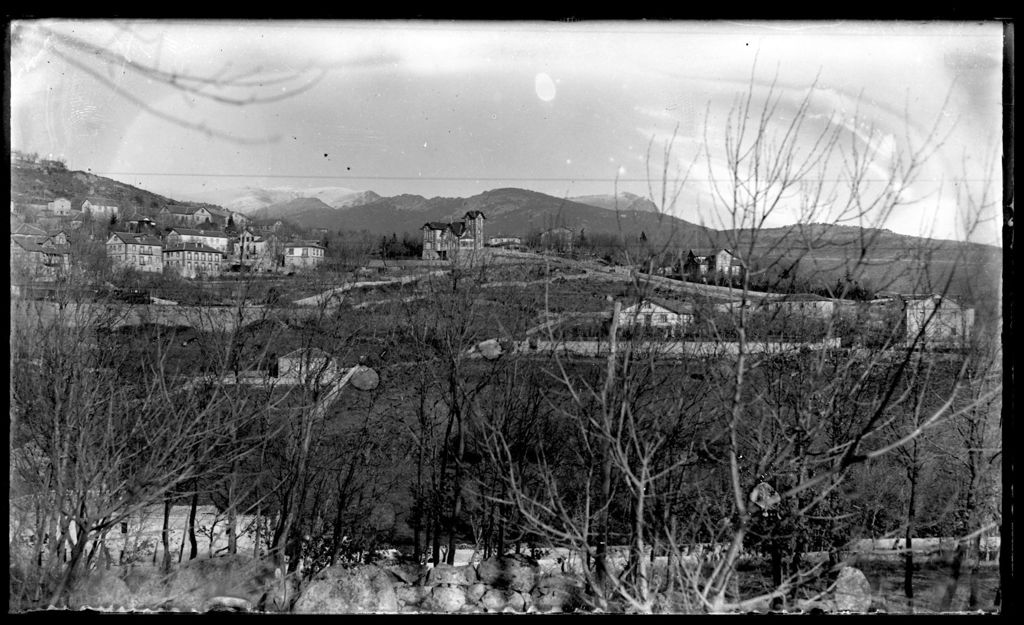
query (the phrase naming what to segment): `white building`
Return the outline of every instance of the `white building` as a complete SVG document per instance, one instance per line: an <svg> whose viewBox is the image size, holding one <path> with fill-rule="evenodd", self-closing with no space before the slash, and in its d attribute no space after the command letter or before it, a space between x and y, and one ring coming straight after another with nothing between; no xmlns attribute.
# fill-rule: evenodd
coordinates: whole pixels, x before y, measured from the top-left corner
<svg viewBox="0 0 1024 625"><path fill-rule="evenodd" d="M168 244L177 243L198 243L217 250L224 254L228 254L228 248L230 237L226 234L222 232L175 227L171 229L168 233L165 238Z"/></svg>
<svg viewBox="0 0 1024 625"><path fill-rule="evenodd" d="M688 304L666 300L659 300L647 299L620 310L618 321L620 329L644 329L660 328L671 336L680 336L685 329L693 323L694 317L693 307Z"/></svg>
<svg viewBox="0 0 1024 625"><path fill-rule="evenodd" d="M289 242L285 245L284 264L286 268L296 269L309 268L314 267L322 263L325 257L325 251L323 247L317 243L307 242Z"/></svg>

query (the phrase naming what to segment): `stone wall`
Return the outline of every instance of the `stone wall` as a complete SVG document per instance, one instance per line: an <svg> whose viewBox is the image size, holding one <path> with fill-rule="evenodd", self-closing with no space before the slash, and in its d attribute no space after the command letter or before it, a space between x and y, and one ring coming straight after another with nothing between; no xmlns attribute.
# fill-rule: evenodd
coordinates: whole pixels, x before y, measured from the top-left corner
<svg viewBox="0 0 1024 625"><path fill-rule="evenodd" d="M569 576L551 574L543 575L537 562L524 555L485 559L477 565L470 564L459 566L443 564L430 568L413 565L397 565L385 567L370 565L344 569L337 567L325 570L304 586L292 610L297 613L425 612L442 613L479 612L551 612L574 611L585 606L582 581Z"/></svg>

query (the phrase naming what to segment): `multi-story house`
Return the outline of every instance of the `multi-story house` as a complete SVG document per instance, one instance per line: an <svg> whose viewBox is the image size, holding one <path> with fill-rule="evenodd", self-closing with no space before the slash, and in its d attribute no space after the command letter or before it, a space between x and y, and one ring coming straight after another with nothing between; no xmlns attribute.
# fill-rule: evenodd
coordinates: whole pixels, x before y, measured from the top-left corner
<svg viewBox="0 0 1024 625"><path fill-rule="evenodd" d="M27 280L50 280L66 272L70 265L70 247L66 244L59 244L29 236L11 235L11 282Z"/></svg>
<svg viewBox="0 0 1024 625"><path fill-rule="evenodd" d="M67 215L71 212L72 202L68 198L58 197L51 201L47 205L48 209L56 215Z"/></svg>
<svg viewBox="0 0 1024 625"><path fill-rule="evenodd" d="M692 279L710 279L718 277L738 277L742 276L743 267L741 262L729 249L719 249L702 251L689 250L682 267L682 274Z"/></svg>
<svg viewBox="0 0 1024 625"><path fill-rule="evenodd" d="M215 249L227 255L230 238L228 235L222 232L213 230L203 230L180 227L174 227L166 234L165 239L168 244L189 242L202 244Z"/></svg>
<svg viewBox="0 0 1024 625"><path fill-rule="evenodd" d="M468 211L462 221L448 223L438 222L429 222L420 227L423 234L423 244L422 259L429 260L444 260L457 257L460 253L472 253L482 251L484 247L484 214L479 211Z"/></svg>
<svg viewBox="0 0 1024 625"><path fill-rule="evenodd" d="M106 217L116 216L119 212L119 208L111 199L92 196L94 197L79 198L71 202L71 209L85 214L87 213L97 217L101 216Z"/></svg>
<svg viewBox="0 0 1024 625"><path fill-rule="evenodd" d="M163 241L150 235L125 232L112 232L106 242L107 255L115 267L134 269L138 271L158 273L162 272L163 261L162 256Z"/></svg>
<svg viewBox="0 0 1024 625"><path fill-rule="evenodd" d="M158 214L159 221L166 225L173 225L192 226L207 222L215 223L216 219L215 215L208 209L203 207L180 205L166 205Z"/></svg>
<svg viewBox="0 0 1024 625"><path fill-rule="evenodd" d="M317 243L304 241L292 241L285 244L284 262L285 268L297 269L314 267L320 264L324 259L324 248Z"/></svg>
<svg viewBox="0 0 1024 625"><path fill-rule="evenodd" d="M276 264L276 240L272 235L262 236L250 228L243 228L235 244L235 251L232 260L242 267L247 267L258 271L273 268Z"/></svg>
<svg viewBox="0 0 1024 625"><path fill-rule="evenodd" d="M162 249L163 265L165 271L175 271L183 277L190 278L219 275L223 270L226 254L221 251L199 243L191 242L177 242L168 244Z"/></svg>

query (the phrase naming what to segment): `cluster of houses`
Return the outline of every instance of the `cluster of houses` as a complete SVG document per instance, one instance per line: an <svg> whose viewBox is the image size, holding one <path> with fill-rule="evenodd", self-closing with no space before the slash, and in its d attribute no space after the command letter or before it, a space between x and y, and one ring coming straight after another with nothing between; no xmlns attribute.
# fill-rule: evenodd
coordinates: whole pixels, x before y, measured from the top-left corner
<svg viewBox="0 0 1024 625"><path fill-rule="evenodd" d="M768 319L796 322L811 320L826 321L844 317L855 321L860 328L874 326L883 330L897 329L901 338L907 343L912 343L948 346L960 344L970 339L975 323L975 312L973 308L963 306L953 299L936 294L910 294L884 293L874 300L858 301L827 298L816 294L789 294L782 297L747 302L746 306L755 313L761 314ZM644 298L620 310L618 324L621 329L654 329L666 337L680 337L697 322L697 310L693 304L661 298ZM737 302L711 303L703 313L733 313L741 305Z"/></svg>
<svg viewBox="0 0 1024 625"><path fill-rule="evenodd" d="M169 205L161 209L154 220L142 215L122 220L111 219L111 229L105 240L106 255L114 268L150 273L173 272L185 278L215 276L227 271L293 271L315 267L325 260L325 248L316 241L282 240L277 235L281 222L268 226L254 226L245 215L211 206ZM118 205L109 199L93 197L71 199L59 197L44 203L21 200L11 203L11 256L13 273L20 278L43 280L52 279L70 267L72 259L68 233L81 226L81 216L89 215L116 219L120 213ZM36 220L45 225L47 217L58 217L57 227L49 230L20 222L18 217L25 208L37 208Z"/></svg>

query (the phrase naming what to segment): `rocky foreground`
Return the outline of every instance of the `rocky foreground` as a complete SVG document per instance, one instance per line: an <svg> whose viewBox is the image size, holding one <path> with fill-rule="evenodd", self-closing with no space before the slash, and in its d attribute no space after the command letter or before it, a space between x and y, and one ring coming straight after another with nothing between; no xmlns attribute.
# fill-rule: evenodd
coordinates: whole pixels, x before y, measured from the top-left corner
<svg viewBox="0 0 1024 625"><path fill-rule="evenodd" d="M67 608L112 611L167 611L190 612L223 611L313 613L397 613L570 612L591 610L582 580L571 574L542 573L537 561L523 555L488 558L475 565L455 566L444 564L429 568L413 564L342 566L329 567L301 585L285 578L268 562L240 556L226 556L190 561L164 575L155 566L139 565L122 569L99 570L80 580L73 588ZM871 604L871 588L861 571L848 567L841 572L834 588L825 598L795 608L804 612L866 612Z"/></svg>

